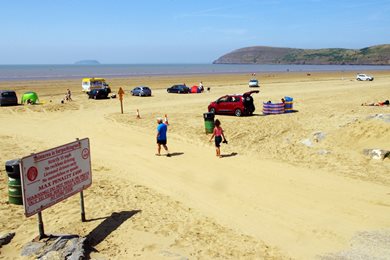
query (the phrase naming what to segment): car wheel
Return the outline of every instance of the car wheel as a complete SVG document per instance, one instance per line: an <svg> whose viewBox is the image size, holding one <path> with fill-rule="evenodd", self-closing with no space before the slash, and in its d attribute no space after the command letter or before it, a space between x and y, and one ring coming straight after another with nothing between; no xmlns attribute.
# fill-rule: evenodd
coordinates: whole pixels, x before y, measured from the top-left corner
<svg viewBox="0 0 390 260"><path fill-rule="evenodd" d="M209 112L212 113L216 114L215 113L215 108L210 108Z"/></svg>
<svg viewBox="0 0 390 260"><path fill-rule="evenodd" d="M356 80L361 81L361 79L359 78Z"/></svg>
<svg viewBox="0 0 390 260"><path fill-rule="evenodd" d="M234 115L238 117L240 117L242 115L242 111L239 109L237 109L234 111Z"/></svg>

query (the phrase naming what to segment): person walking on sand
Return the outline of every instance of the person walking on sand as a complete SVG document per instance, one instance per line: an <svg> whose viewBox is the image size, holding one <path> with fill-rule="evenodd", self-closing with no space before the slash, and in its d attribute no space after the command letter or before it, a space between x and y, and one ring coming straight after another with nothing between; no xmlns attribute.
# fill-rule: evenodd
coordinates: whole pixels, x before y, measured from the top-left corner
<svg viewBox="0 0 390 260"><path fill-rule="evenodd" d="M155 155L160 156L161 154L161 146L163 146L163 147L167 153L167 156L170 157L170 154L168 150L167 143L167 124L165 123L163 123L163 119L161 118L157 118L157 125L158 123L157 130L157 137L156 135L157 141L157 154Z"/></svg>
<svg viewBox="0 0 390 260"><path fill-rule="evenodd" d="M66 96L68 101L71 101L72 100L71 96L71 92L70 89L67 89L67 93Z"/></svg>
<svg viewBox="0 0 390 260"><path fill-rule="evenodd" d="M220 121L217 118L215 121L215 125L212 136L211 135L210 142L211 142L214 136L216 151L216 156L220 158L223 156L221 156L220 145L222 141L222 137L224 143L227 143L226 138L225 138L223 129L222 129Z"/></svg>
<svg viewBox="0 0 390 260"><path fill-rule="evenodd" d="M201 93L202 91L203 93L204 89L202 81L199 83L199 89Z"/></svg>

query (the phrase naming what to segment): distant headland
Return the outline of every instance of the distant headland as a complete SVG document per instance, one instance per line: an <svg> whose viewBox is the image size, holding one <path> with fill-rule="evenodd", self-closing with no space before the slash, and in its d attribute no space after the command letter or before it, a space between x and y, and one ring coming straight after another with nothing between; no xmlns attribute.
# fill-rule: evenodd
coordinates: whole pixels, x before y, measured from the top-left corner
<svg viewBox="0 0 390 260"><path fill-rule="evenodd" d="M256 46L243 48L235 50L222 56L213 62L213 64L296 64L300 65L304 64L311 65L390 65L390 44L384 44L358 49L329 48L323 49L308 49L286 48L262 46Z"/></svg>
<svg viewBox="0 0 390 260"><path fill-rule="evenodd" d="M99 61L95 60L81 60L74 63L76 65L99 65L100 63Z"/></svg>

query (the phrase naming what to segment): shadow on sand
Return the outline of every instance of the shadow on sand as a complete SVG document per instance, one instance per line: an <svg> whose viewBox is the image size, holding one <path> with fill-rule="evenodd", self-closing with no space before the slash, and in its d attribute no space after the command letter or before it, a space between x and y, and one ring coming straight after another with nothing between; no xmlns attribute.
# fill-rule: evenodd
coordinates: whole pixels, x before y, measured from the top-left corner
<svg viewBox="0 0 390 260"><path fill-rule="evenodd" d="M90 247L89 251L96 251L93 247L99 244L100 243L123 223L130 218L141 211L142 210L134 210L132 211L122 211L118 213L116 212L112 213L111 216L105 218L105 220L89 233L86 238L88 246ZM94 220L101 219L102 218L98 218Z"/></svg>
<svg viewBox="0 0 390 260"><path fill-rule="evenodd" d="M223 158L232 157L238 155L238 153L233 152L230 154L222 154L221 157Z"/></svg>
<svg viewBox="0 0 390 260"><path fill-rule="evenodd" d="M175 152L173 153L169 153L171 154L167 157L171 157L178 156L185 154L182 152Z"/></svg>
<svg viewBox="0 0 390 260"><path fill-rule="evenodd" d="M292 113L296 113L300 111L297 110L290 110L290 111L286 113L285 111L285 113L275 114L262 114L264 113L260 114L254 114L251 116L257 117L262 116L260 117L265 116L280 115L287 115Z"/></svg>

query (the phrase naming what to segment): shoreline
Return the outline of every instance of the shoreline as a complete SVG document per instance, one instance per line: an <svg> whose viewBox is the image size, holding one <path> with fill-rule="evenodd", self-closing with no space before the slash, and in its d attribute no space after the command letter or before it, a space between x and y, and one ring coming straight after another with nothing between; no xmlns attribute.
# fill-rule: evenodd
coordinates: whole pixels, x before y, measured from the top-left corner
<svg viewBox="0 0 390 260"><path fill-rule="evenodd" d="M120 75L108 76L102 75L96 76L96 78L100 77L114 81L119 80L145 79L172 78L191 78L195 77L200 78L206 77L209 78L213 76L220 77L228 76L247 77L249 81L251 77L251 73L237 72L209 73L201 73L193 72L195 73L171 74L154 74L132 75ZM337 70L331 70L327 71L278 71L256 72L256 78L260 78L261 81L264 76L266 77L271 75L275 77L284 76L291 77L304 76L326 76L337 75L341 74L345 76L353 77L357 74L362 72L353 71ZM80 82L82 78L88 78L88 76L72 76L70 77L46 77L26 78L4 79L6 80L0 79L0 85L10 83L16 83L43 82L56 82L73 81L80 80ZM388 70L367 70L363 73L368 74L381 74L385 75L389 73L390 69Z"/></svg>
<svg viewBox="0 0 390 260"><path fill-rule="evenodd" d="M298 73L335 73L339 72L344 73L374 73L372 72L390 71L390 66L384 65L275 65L231 64L190 64L156 65L152 64L148 65L119 65L96 65L92 66L68 65L9 65L10 69L6 69L8 65L0 65L0 82L35 81L69 80L90 77L101 77L109 79L137 78L142 77L181 77L209 75L235 75L256 73L258 75L271 74ZM20 67L21 71L16 70L12 67ZM38 67L43 71L34 71ZM26 67L29 69L22 70Z"/></svg>

